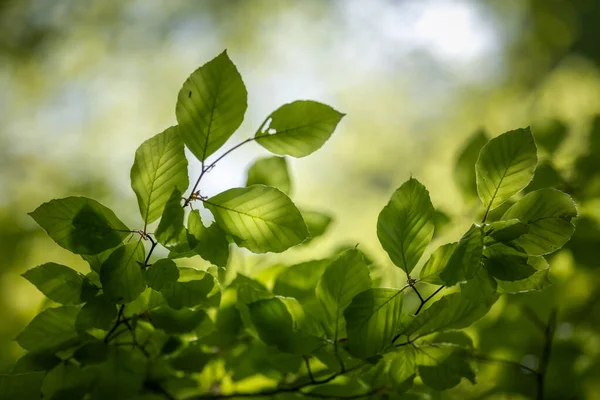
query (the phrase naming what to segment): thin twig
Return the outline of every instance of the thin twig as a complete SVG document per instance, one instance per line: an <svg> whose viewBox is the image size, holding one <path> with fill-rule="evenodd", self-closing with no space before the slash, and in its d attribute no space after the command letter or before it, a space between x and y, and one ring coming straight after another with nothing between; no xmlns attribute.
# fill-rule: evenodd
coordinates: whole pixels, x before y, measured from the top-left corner
<svg viewBox="0 0 600 400"><path fill-rule="evenodd" d="M499 363L513 366L521 368L537 376L539 372L518 362L509 360L495 358L487 356L482 354L478 354L473 353L468 356L479 361Z"/></svg>
<svg viewBox="0 0 600 400"><path fill-rule="evenodd" d="M315 383L315 380L311 369L309 360L308 356L303 356L304 360L305 360L305 364L308 374L309 377L312 383Z"/></svg>
<svg viewBox="0 0 600 400"><path fill-rule="evenodd" d="M537 400L544 400L544 391L545 379L550 359L551 352L553 339L556 327L557 319L557 311L553 310L550 315L548 322L545 328L544 334L545 338L540 364L538 372L537 385Z"/></svg>
<svg viewBox="0 0 600 400"><path fill-rule="evenodd" d="M120 321L124 311L125 305L123 303L119 309L116 321L114 325L104 338L104 343L108 343L110 337L116 330L120 324L121 323Z"/></svg>
<svg viewBox="0 0 600 400"><path fill-rule="evenodd" d="M414 315L418 315L421 310L426 303L430 300L444 288L446 286L442 286L437 289L437 290L424 300L422 301L420 305L416 311Z"/></svg>

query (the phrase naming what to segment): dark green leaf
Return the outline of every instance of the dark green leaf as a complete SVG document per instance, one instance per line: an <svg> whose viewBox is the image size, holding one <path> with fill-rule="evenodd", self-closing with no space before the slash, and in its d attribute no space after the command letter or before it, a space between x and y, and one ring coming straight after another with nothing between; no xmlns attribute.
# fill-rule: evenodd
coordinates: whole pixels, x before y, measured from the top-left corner
<svg viewBox="0 0 600 400"><path fill-rule="evenodd" d="M542 255L551 253L562 247L571 237L575 229L571 220L579 215L574 202L569 195L552 188L548 188L532 192L526 195L508 210L504 214L503 219L519 219L528 226L529 231L515 240L515 243L522 247L531 255Z"/></svg>
<svg viewBox="0 0 600 400"><path fill-rule="evenodd" d="M18 336L15 340L26 350L33 353L48 353L67 348L77 342L78 335L75 326L75 320L79 311L78 307L70 306L64 306L62 307L46 309L36 316Z"/></svg>
<svg viewBox="0 0 600 400"><path fill-rule="evenodd" d="M62 304L68 305L79 304L85 301L88 296L93 294L90 282L84 285L85 276L66 266L54 263L47 263L29 270L22 274L23 277L33 284L46 296L53 301Z"/></svg>
<svg viewBox="0 0 600 400"><path fill-rule="evenodd" d="M11 371L11 374L19 374L31 372L43 371L47 371L51 369L63 360L52 354L42 354L26 353L16 361Z"/></svg>
<svg viewBox="0 0 600 400"><path fill-rule="evenodd" d="M144 142L136 151L135 158L130 175L132 188L136 194L141 215L145 224L152 223L160 217L167 202L174 188L183 193L188 187L187 160L185 156L183 143L178 132L178 127L174 126Z"/></svg>
<svg viewBox="0 0 600 400"><path fill-rule="evenodd" d="M111 347L107 359L104 363L98 365L95 370L96 374L96 383L92 393L91 400L118 399L127 399L132 397L141 390L147 374L147 360L140 352L134 349L127 349L124 347Z"/></svg>
<svg viewBox="0 0 600 400"><path fill-rule="evenodd" d="M311 240L324 234L333 220L333 218L329 215L318 211L314 211L300 210L301 214L308 228L309 233L310 237L302 244L308 244Z"/></svg>
<svg viewBox="0 0 600 400"><path fill-rule="evenodd" d="M350 353L355 356L364 359L377 354L391 344L391 340L399 327L403 300L402 291L398 289L380 288L372 288L362 292L353 298L351 303L344 312Z"/></svg>
<svg viewBox="0 0 600 400"><path fill-rule="evenodd" d="M156 238L162 245L171 250L175 249L182 244L187 247L187 240L186 233L183 222L184 218L184 211L181 205L181 192L176 188L175 188L166 204L160 221L155 233Z"/></svg>
<svg viewBox="0 0 600 400"><path fill-rule="evenodd" d="M528 262L530 266L534 268L536 272L525 279L513 281L505 281L497 280L497 290L498 294L509 293L520 293L537 290L541 290L551 285L549 278L549 265L543 257L529 257Z"/></svg>
<svg viewBox="0 0 600 400"><path fill-rule="evenodd" d="M41 388L45 373L43 372L33 372L29 373L6 375L0 375L0 399L5 400L39 400L41 397Z"/></svg>
<svg viewBox="0 0 600 400"><path fill-rule="evenodd" d="M269 157L261 158L255 161L249 169L247 175L246 186L261 184L277 188L290 196L292 187L291 180L288 170L288 164L286 158L282 157L273 156Z"/></svg>
<svg viewBox="0 0 600 400"><path fill-rule="evenodd" d="M421 346L419 349L420 355L419 359L425 362L418 367L419 374L424 384L436 390L440 391L449 389L459 384L463 377L467 378L471 383L475 384L476 380L474 371L463 351L452 346L432 346Z"/></svg>
<svg viewBox="0 0 600 400"><path fill-rule="evenodd" d="M93 341L85 344L76 350L72 357L83 365L89 365L98 364L103 362L107 360L109 352L109 345L101 341Z"/></svg>
<svg viewBox="0 0 600 400"><path fill-rule="evenodd" d="M346 325L343 315L344 311L350 304L355 296L364 291L370 288L372 284L368 267L360 252L354 249L350 249L345 251L334 260L327 268L323 274L316 287L316 296L324 309L329 336L335 341L340 337L345 337Z"/></svg>
<svg viewBox="0 0 600 400"><path fill-rule="evenodd" d="M129 229L118 219L112 211L96 201L85 197L69 197L62 199L55 199L42 205L29 214L48 234L54 241L62 247L77 254L96 254L119 245L129 233Z"/></svg>
<svg viewBox="0 0 600 400"><path fill-rule="evenodd" d="M184 350L171 360L172 367L178 370L188 372L201 372L213 356L213 354L205 350L197 343L193 343L184 349Z"/></svg>
<svg viewBox="0 0 600 400"><path fill-rule="evenodd" d="M379 214L377 226L377 234L380 242L394 264L409 274L418 262L431 239L434 231L433 217L434 209L427 190L420 182L415 179L411 178L395 191L390 201Z"/></svg>
<svg viewBox="0 0 600 400"><path fill-rule="evenodd" d="M315 293L315 289L325 270L332 261L331 259L324 259L310 261L286 267L276 278L273 288L273 293L281 295L294 297L300 301L310 298L314 298Z"/></svg>
<svg viewBox="0 0 600 400"><path fill-rule="evenodd" d="M84 370L73 364L59 363L54 369L47 373L42 388L42 395L44 399L61 400L75 400L82 399L85 394L90 390L95 377L92 371L88 370Z"/></svg>
<svg viewBox="0 0 600 400"><path fill-rule="evenodd" d="M487 313L489 309L485 304L471 302L459 293L452 293L441 298L419 314L412 321L401 333L408 336L423 336L435 332L440 332L446 330L461 329L467 327Z"/></svg>
<svg viewBox="0 0 600 400"><path fill-rule="evenodd" d="M483 239L481 226L473 225L471 227L459 241L446 266L439 274L440 279L448 286L473 278L481 266L481 262L483 247Z"/></svg>
<svg viewBox="0 0 600 400"><path fill-rule="evenodd" d="M102 265L100 276L104 292L109 298L118 303L128 303L133 301L143 292L146 287L145 280L141 265L143 265L145 256L145 251L141 239L136 242L126 244L116 249Z"/></svg>
<svg viewBox="0 0 600 400"><path fill-rule="evenodd" d="M554 119L534 127L536 143L550 153L554 153L562 143L566 137L568 132L568 127L564 122L556 119Z"/></svg>
<svg viewBox="0 0 600 400"><path fill-rule="evenodd" d="M490 307L495 303L499 296L496 293L497 285L496 281L485 268L480 268L475 276L465 283L461 283L461 293L464 298L475 304L483 304Z"/></svg>
<svg viewBox="0 0 600 400"><path fill-rule="evenodd" d="M214 223L207 228L203 224L198 210L192 210L189 215L188 220L188 242L191 248L205 260L211 262L214 266L226 267L229 257L229 242L224 231L218 224Z"/></svg>
<svg viewBox="0 0 600 400"><path fill-rule="evenodd" d="M300 213L294 204L284 193L277 189L260 185L256 185L246 188L234 188L221 193L207 200L204 204L213 214L217 223L224 231L233 236L238 245L246 248L255 253L276 252L281 252L304 241L308 236L308 229Z"/></svg>
<svg viewBox="0 0 600 400"><path fill-rule="evenodd" d="M565 186L565 182L561 175L554 167L551 162L547 161L542 163L537 166L533 180L530 183L525 189L524 192L526 193L541 189L550 187L557 188L562 188Z"/></svg>
<svg viewBox="0 0 600 400"><path fill-rule="evenodd" d="M162 294L170 307L174 309L178 310L184 307L193 307L197 306L206 307L211 307L219 305L219 288L217 283L212 275L203 271L195 270L190 268L184 269L180 269L180 281L166 284L161 291Z"/></svg>
<svg viewBox="0 0 600 400"><path fill-rule="evenodd" d="M179 126L179 132L185 144L200 161L204 161L224 144L242 123L247 106L247 92L241 77L236 68L225 51L193 72L183 85L178 95L176 109L176 115Z"/></svg>
<svg viewBox="0 0 600 400"><path fill-rule="evenodd" d="M111 248L100 253L92 255L81 255L84 260L89 264L92 271L98 274L100 274L102 264L105 262L115 249L116 248Z"/></svg>
<svg viewBox="0 0 600 400"><path fill-rule="evenodd" d="M154 309L149 312L152 323L156 328L164 330L166 333L175 334L187 333L192 331L205 319L209 317L204 310L195 310L188 308L183 308L179 310L175 310L169 307L163 306Z"/></svg>
<svg viewBox="0 0 600 400"><path fill-rule="evenodd" d="M440 247L435 251L432 254L427 262L423 267L420 273L420 281L436 285L444 285L445 283L440 279L439 275L446 267L451 257L458 245L456 242L444 245Z"/></svg>
<svg viewBox="0 0 600 400"><path fill-rule="evenodd" d="M148 286L155 290L160 291L166 284L176 282L179 277L179 270L175 262L170 259L161 259L154 262L146 271L145 278Z"/></svg>
<svg viewBox="0 0 600 400"><path fill-rule="evenodd" d="M459 154L455 164L453 174L454 180L460 189L462 194L469 198L477 197L477 191L475 167L481 149L488 141L488 137L484 130L479 130L469 137Z"/></svg>
<svg viewBox="0 0 600 400"><path fill-rule="evenodd" d="M511 219L507 220L499 221L491 223L487 229L487 235L494 241L504 243L508 243L519 238L521 236L528 232L529 229L527 225L517 219Z"/></svg>
<svg viewBox="0 0 600 400"><path fill-rule="evenodd" d="M488 272L495 278L506 281L513 281L525 279L534 273L535 269L528 264L528 255L518 251L513 248L500 243L498 243L490 246L487 246L483 253L484 259L484 264Z"/></svg>
<svg viewBox="0 0 600 400"><path fill-rule="evenodd" d="M493 209L526 187L532 180L537 163L537 151L534 139L529 128L525 128L507 132L489 141L482 149L476 164L477 187L479 196L487 211Z"/></svg>
<svg viewBox="0 0 600 400"><path fill-rule="evenodd" d="M82 308L77 316L75 325L78 330L83 331L94 328L106 330L110 329L112 322L117 316L117 306L106 295L102 294L88 301Z"/></svg>
<svg viewBox="0 0 600 400"><path fill-rule="evenodd" d="M283 105L271 114L259 128L255 136L255 140L269 151L279 155L289 155L293 157L304 157L319 149L330 137L344 115L327 105L312 101L301 100Z"/></svg>
<svg viewBox="0 0 600 400"><path fill-rule="evenodd" d="M389 372L389 376L392 383L395 388L401 388L405 386L407 381L413 382L412 381L416 374L417 368L415 354L415 349L411 346L406 345L398 348L396 352L394 352L394 357L390 365Z"/></svg>

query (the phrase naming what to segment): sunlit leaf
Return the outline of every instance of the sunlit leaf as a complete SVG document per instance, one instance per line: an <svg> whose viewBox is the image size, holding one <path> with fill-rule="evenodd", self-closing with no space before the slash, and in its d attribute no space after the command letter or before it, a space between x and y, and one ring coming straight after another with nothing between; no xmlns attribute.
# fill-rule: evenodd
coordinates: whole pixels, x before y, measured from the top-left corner
<svg viewBox="0 0 600 400"><path fill-rule="evenodd" d="M169 199L165 205L159 224L155 232L156 239L164 246L171 250L175 249L183 243L187 248L187 236L183 222L184 218L184 211L181 205L181 193L176 187L170 195Z"/></svg>
<svg viewBox="0 0 600 400"><path fill-rule="evenodd" d="M174 309L178 310L184 307L194 307L199 306L208 308L219 305L219 288L215 279L211 274L201 271L189 268L185 269L181 268L180 271L180 281L165 284L162 289L161 292L170 307Z"/></svg>
<svg viewBox="0 0 600 400"><path fill-rule="evenodd" d="M372 284L368 267L360 252L354 249L350 249L338 256L327 268L323 274L316 287L316 296L324 309L329 335L334 340L345 336L346 326L346 322L343 316L344 311L350 304L355 296L364 291L370 288Z"/></svg>
<svg viewBox="0 0 600 400"><path fill-rule="evenodd" d="M132 188L136 194L142 218L146 224L152 223L160 217L174 187L183 193L188 187L187 161L184 151L184 146L178 132L178 127L174 126L144 142L136 151L135 158L130 175Z"/></svg>
<svg viewBox="0 0 600 400"><path fill-rule="evenodd" d="M322 260L315 260L293 265L285 268L278 274L273 287L273 293L281 295L293 297L301 301L308 298L314 298L315 294L315 289L325 270L332 261L331 259L324 259Z"/></svg>
<svg viewBox="0 0 600 400"><path fill-rule="evenodd" d="M79 304L85 301L97 291L85 277L85 276L66 266L54 263L47 263L29 270L22 274L23 277L33 284L46 296L50 299L58 303L68 305Z"/></svg>
<svg viewBox="0 0 600 400"><path fill-rule="evenodd" d="M482 148L476 164L477 188L479 196L487 210L494 209L512 196L526 187L532 180L537 163L537 151L534 139L529 128L524 128L507 132L491 140Z"/></svg>
<svg viewBox="0 0 600 400"><path fill-rule="evenodd" d="M247 188L234 188L221 193L205 201L204 205L212 212L218 225L229 234L233 236L238 245L256 253L275 252L281 252L304 241L308 236L308 229L300 213L294 204L284 193L277 189L260 185L255 185Z"/></svg>
<svg viewBox="0 0 600 400"><path fill-rule="evenodd" d="M445 283L440 279L439 274L444 270L448 263L458 244L457 242L444 245L435 250L432 254L429 259L423 267L420 273L420 281L437 285L444 285Z"/></svg>
<svg viewBox="0 0 600 400"><path fill-rule="evenodd" d="M398 289L380 288L371 288L360 293L354 297L351 303L344 312L350 353L358 358L367 358L377 354L391 344L391 340L399 327L403 300L402 291Z"/></svg>
<svg viewBox="0 0 600 400"><path fill-rule="evenodd" d="M578 213L574 202L569 195L552 188L546 188L527 194L504 214L503 219L518 219L528 226L528 232L516 239L515 243L522 247L531 255L542 255L551 253L562 247L571 237L575 229L572 219L577 217Z"/></svg>
<svg viewBox="0 0 600 400"><path fill-rule="evenodd" d="M176 115L179 126L179 132L184 143L199 160L203 161L221 147L237 129L242 123L247 106L247 92L239 72L228 56L226 50L218 56L193 72L183 85L178 95L176 109Z"/></svg>
<svg viewBox="0 0 600 400"><path fill-rule="evenodd" d="M216 223L211 224L208 228L204 226L198 210L192 210L188 217L188 243L191 249L201 256L204 260L208 261L217 266L226 267L229 257L229 242L223 229Z"/></svg>
<svg viewBox="0 0 600 400"><path fill-rule="evenodd" d="M104 292L109 298L118 303L128 303L134 300L143 292L146 287L145 280L141 265L143 265L145 256L145 250L142 241L138 240L137 242L126 244L116 249L103 264L101 269L100 278Z"/></svg>
<svg viewBox="0 0 600 400"><path fill-rule="evenodd" d="M415 179L411 178L395 191L389 202L382 210L378 217L377 234L380 242L394 264L409 274L418 262L431 239L434 231L433 217L434 209L427 190L420 182Z"/></svg>
<svg viewBox="0 0 600 400"><path fill-rule="evenodd" d="M261 158L255 161L249 169L247 175L246 186L261 184L277 188L290 196L292 187L291 180L288 169L288 164L286 158L282 157L273 156L269 157Z"/></svg>
<svg viewBox="0 0 600 400"><path fill-rule="evenodd" d="M394 353L394 357L390 365L389 374L390 379L395 388L400 388L405 386L407 381L412 380L415 376L417 371L417 367L415 355L415 349L411 346L402 346Z"/></svg>
<svg viewBox="0 0 600 400"><path fill-rule="evenodd" d="M75 326L75 320L79 311L78 307L72 306L63 306L56 308L50 308L43 311L34 318L16 338L17 343L26 350L33 353L49 353L66 348L76 343L78 335Z"/></svg>
<svg viewBox="0 0 600 400"><path fill-rule="evenodd" d="M62 247L77 254L96 254L114 247L120 244L130 231L115 215L111 210L94 200L83 197L68 197L61 199L55 199L43 204L34 211L29 214L48 234L54 241Z"/></svg>
<svg viewBox="0 0 600 400"><path fill-rule="evenodd" d="M478 225L473 225L459 241L446 266L439 274L440 279L448 286L473 278L481 267L481 263L483 247L483 241L482 230Z"/></svg>
<svg viewBox="0 0 600 400"><path fill-rule="evenodd" d="M271 113L263 125L258 130L255 136L257 142L271 152L280 155L289 155L293 157L304 157L319 149L330 137L344 115L327 105L313 101L302 100L286 104Z"/></svg>

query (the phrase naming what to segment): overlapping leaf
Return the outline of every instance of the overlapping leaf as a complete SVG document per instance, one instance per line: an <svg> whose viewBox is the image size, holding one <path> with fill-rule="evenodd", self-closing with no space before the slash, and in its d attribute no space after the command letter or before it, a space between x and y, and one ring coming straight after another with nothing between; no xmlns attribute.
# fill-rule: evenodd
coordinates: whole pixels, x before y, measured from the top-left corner
<svg viewBox="0 0 600 400"><path fill-rule="evenodd" d="M445 284L450 286L473 277L481 267L481 263L483 247L483 242L482 229L478 226L472 225L465 235L460 239L445 268L439 273L439 277Z"/></svg>
<svg viewBox="0 0 600 400"><path fill-rule="evenodd" d="M133 301L143 292L146 287L145 279L142 270L142 266L144 262L145 254L143 243L139 240L136 242L126 244L116 249L103 264L101 269L100 278L104 292L112 300L119 303L128 303Z"/></svg>
<svg viewBox="0 0 600 400"><path fill-rule="evenodd" d="M286 158L282 157L273 156L269 157L261 158L255 161L249 169L247 175L246 186L249 186L257 184L262 184L268 186L275 187L290 196L292 187L291 180L288 169L288 164Z"/></svg>
<svg viewBox="0 0 600 400"><path fill-rule="evenodd" d="M78 335L75 326L75 320L79 311L78 307L72 306L62 306L62 307L46 309L36 316L18 336L16 340L22 348L33 353L50 353L64 349L76 343L78 339Z"/></svg>
<svg viewBox="0 0 600 400"><path fill-rule="evenodd" d="M58 303L66 305L80 304L85 301L88 297L93 296L95 291L93 286L85 277L85 276L66 266L54 263L47 263L29 270L21 275L33 284L45 295L50 299Z"/></svg>
<svg viewBox="0 0 600 400"><path fill-rule="evenodd" d="M206 228L203 224L198 210L192 210L188 217L188 242L190 249L200 255L204 260L208 261L217 266L223 267L227 266L229 255L229 242L224 231L220 228L218 224L214 223Z"/></svg>

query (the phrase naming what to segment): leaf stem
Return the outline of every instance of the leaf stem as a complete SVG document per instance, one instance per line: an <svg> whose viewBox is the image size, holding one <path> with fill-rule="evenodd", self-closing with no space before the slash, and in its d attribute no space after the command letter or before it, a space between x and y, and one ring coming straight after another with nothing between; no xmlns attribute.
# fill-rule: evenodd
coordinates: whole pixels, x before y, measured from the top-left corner
<svg viewBox="0 0 600 400"><path fill-rule="evenodd" d="M116 321L114 325L104 338L104 342L108 344L110 337L116 330L120 324L121 322L121 318L123 314L125 306L125 304L122 304L119 309Z"/></svg>
<svg viewBox="0 0 600 400"><path fill-rule="evenodd" d="M419 295L420 300L421 298L421 303L416 311L414 315L418 315L421 310L422 310L423 306L437 294L446 286L440 286L437 290L428 297L427 298L423 300L421 296Z"/></svg>
<svg viewBox="0 0 600 400"><path fill-rule="evenodd" d="M557 322L557 312L555 308L551 313L547 324L544 333L545 338L543 351L542 352L540 364L537 377L537 400L544 400L544 387L547 370L549 364L553 340Z"/></svg>

